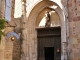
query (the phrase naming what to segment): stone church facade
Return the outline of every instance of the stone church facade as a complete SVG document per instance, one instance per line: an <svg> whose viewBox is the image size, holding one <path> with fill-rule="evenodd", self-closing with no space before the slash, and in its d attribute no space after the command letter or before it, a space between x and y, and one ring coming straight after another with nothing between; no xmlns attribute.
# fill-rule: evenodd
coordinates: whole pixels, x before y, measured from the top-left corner
<svg viewBox="0 0 80 60"><path fill-rule="evenodd" d="M1 43L0 46L0 60L45 60L45 57L41 56L39 56L40 52L39 54L39 48L40 48L42 47L39 47L38 36L38 30L45 29L43 28L48 29L54 29L56 27L60 27L60 41L61 39L60 46L61 44L60 49L60 58L59 60L80 60L80 27L79 29L80 21L80 1L78 0L55 0L57 1L53 0L12 0L11 7L12 5L11 10L11 21L9 22L7 22L6 27L4 30L5 34L2 37ZM5 18L6 2L8 0L0 0L0 18ZM42 26L40 23L45 20L46 11L50 13L50 25L51 23L50 27L45 27L45 21ZM19 17L13 15L17 14ZM54 60L58 60L56 59L54 55ZM16 10L16 6L18 6L17 8ZM53 52L56 53L53 55L57 54L57 53ZM55 48L54 51L56 50L57 51ZM18 5L15 4L17 3ZM43 32L44 33L46 30ZM44 51L43 53L45 54Z"/></svg>

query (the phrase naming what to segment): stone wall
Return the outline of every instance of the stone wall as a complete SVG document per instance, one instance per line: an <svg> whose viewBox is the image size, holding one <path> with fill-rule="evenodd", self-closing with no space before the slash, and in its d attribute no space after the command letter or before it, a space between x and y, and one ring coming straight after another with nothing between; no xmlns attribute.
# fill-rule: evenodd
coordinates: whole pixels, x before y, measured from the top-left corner
<svg viewBox="0 0 80 60"><path fill-rule="evenodd" d="M20 41L15 41L13 42L9 40L6 40L5 37L6 35L2 37L2 39L0 47L0 60L37 60L37 33L35 23L36 25L36 21L33 20L37 19L33 16L31 17L34 19L30 20L26 20L29 19L24 16L21 20L21 18L17 19L14 19L14 3L15 1L13 0L12 3L13 1L12 6L12 14L11 12L12 18L12 22L9 23L14 26L15 26L16 23L18 25L14 28L15 27L6 27L5 31L5 35L6 34L11 31L16 31L16 32L21 34L22 40L21 38L22 42ZM66 23L66 28L67 34L66 32L67 36L66 38L68 42L67 48L68 58L70 60L80 60L80 25L79 27L80 23L80 1L78 0L61 0L61 1L63 5L63 10L65 15ZM0 7L1 8L2 8L0 11L0 17L4 17L5 3L4 1L6 0L1 0L3 5L4 6ZM29 17L29 13L30 13L29 10L33 10L31 8L32 5L29 4L27 7L28 7L27 13L28 15L27 17ZM27 1L28 4L28 2L34 4L33 2L34 0L31 2L29 2L30 0ZM36 3L39 1L37 0L35 3ZM26 12L27 11L23 12L26 13ZM38 13L37 11L36 15ZM33 14L35 15L34 12Z"/></svg>
<svg viewBox="0 0 80 60"><path fill-rule="evenodd" d="M69 16L68 20L69 24L69 35L70 33L69 37L71 42L70 45L71 43L71 49L70 47L71 52L70 55L71 55L71 59L69 60L80 60L80 40L79 42L80 38L80 26L79 28L80 24L80 0L68 0L68 10Z"/></svg>
<svg viewBox="0 0 80 60"><path fill-rule="evenodd" d="M2 36L2 39L0 43L0 60L4 60L5 58L4 57L5 53L4 55L5 51L5 36ZM5 5L5 0L0 0L0 18L4 18Z"/></svg>
<svg viewBox="0 0 80 60"><path fill-rule="evenodd" d="M15 19L14 18L14 12L15 0L12 0L12 8L11 12L12 10L11 15L11 22L10 22L7 24L5 29L4 30L5 33L3 37L2 38L0 45L0 60L20 60L21 58L21 41L20 40L18 41L11 41L11 39L6 39L6 36L8 32L15 31L18 33L20 33L21 32L19 28L21 27L20 22L21 24L21 18ZM0 7L1 5L0 13L0 17L3 18L4 18L5 8L5 0L1 0L1 4ZM16 23L18 23L17 26L16 25ZM15 25L16 27L14 27Z"/></svg>
<svg viewBox="0 0 80 60"><path fill-rule="evenodd" d="M12 56L12 60L21 60L21 44L20 46L21 42L20 40L17 41L16 39L13 43L13 49Z"/></svg>

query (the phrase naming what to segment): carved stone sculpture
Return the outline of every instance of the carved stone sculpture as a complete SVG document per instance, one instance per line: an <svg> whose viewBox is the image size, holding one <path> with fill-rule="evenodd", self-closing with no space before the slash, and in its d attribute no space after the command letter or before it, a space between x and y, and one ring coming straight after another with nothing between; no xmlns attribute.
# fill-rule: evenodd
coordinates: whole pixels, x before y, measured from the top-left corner
<svg viewBox="0 0 80 60"><path fill-rule="evenodd" d="M46 20L45 27L50 27L51 23L50 19L50 15L48 11L46 14Z"/></svg>

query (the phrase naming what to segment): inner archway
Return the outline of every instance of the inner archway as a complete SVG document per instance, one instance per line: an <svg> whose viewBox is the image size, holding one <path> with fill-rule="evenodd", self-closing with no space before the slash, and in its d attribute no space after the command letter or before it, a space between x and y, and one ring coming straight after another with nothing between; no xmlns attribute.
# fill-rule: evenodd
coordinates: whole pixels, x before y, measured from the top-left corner
<svg viewBox="0 0 80 60"><path fill-rule="evenodd" d="M39 24L39 27L45 27L46 19L46 12L49 12L50 16L51 26L49 27L61 26L60 23L60 19L58 14L55 10L48 7L49 8L46 8L39 13L37 20L38 22L36 23ZM40 20L38 20L38 19L39 19Z"/></svg>
<svg viewBox="0 0 80 60"><path fill-rule="evenodd" d="M53 9L48 7L48 8L43 9L39 14L37 20L37 22L39 25L37 29L37 34L38 38L37 36L38 41L37 39L38 53L38 60L43 60L41 59L45 60L49 60L47 59L52 60L57 60L55 59L61 60L61 25L60 18L57 12ZM46 16L45 15L47 14L46 11L49 12L49 17L50 15L49 19L50 17L50 22L51 22L49 27L44 26L46 25ZM51 50L51 52L48 51ZM56 51L59 50L59 52Z"/></svg>

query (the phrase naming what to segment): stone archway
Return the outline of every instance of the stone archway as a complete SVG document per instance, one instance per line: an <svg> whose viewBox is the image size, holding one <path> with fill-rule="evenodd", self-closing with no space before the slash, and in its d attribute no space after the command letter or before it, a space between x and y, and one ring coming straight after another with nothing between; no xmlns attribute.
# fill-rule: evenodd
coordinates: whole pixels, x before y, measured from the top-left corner
<svg viewBox="0 0 80 60"><path fill-rule="evenodd" d="M61 47L63 47L61 48L62 49L62 53L61 53L61 60L63 60L65 56L64 54L65 53L65 50L64 49L65 49L65 47L64 44L66 44L66 23L65 23L65 16L64 13L62 10L59 6L58 4L54 3L54 1L49 1L47 0L47 1L44 0L44 1L42 1L36 5L37 5L33 8L28 18L28 21L27 21L27 28L28 28L27 31L30 31L28 32L29 33L29 36L32 36L27 38L27 39L29 39L27 40L30 43L28 44L27 48L29 45L31 46L31 45L33 45L33 47L32 47L33 48L33 47L36 47L36 48L34 48L35 51L32 52L36 52L34 53L35 59L37 59L37 49L36 48L37 48L37 33L35 29L36 27L38 27L38 24L39 24L38 22L40 21L40 19L37 19L40 12L47 7L51 8L51 9L55 9L49 6L53 6L54 4L58 6L57 9L54 10L57 12L60 18L60 22L61 22ZM29 52L29 54L32 54L31 52L27 51L27 53ZM29 58L31 58L32 56L30 55L30 57ZM32 43L32 42L36 42L36 43ZM29 48L31 50L31 47ZM33 36L33 35L35 35ZM33 39L33 38L35 38ZM36 39L34 40L34 39ZM33 41L31 42L31 41ZM28 40L29 40L29 41Z"/></svg>

